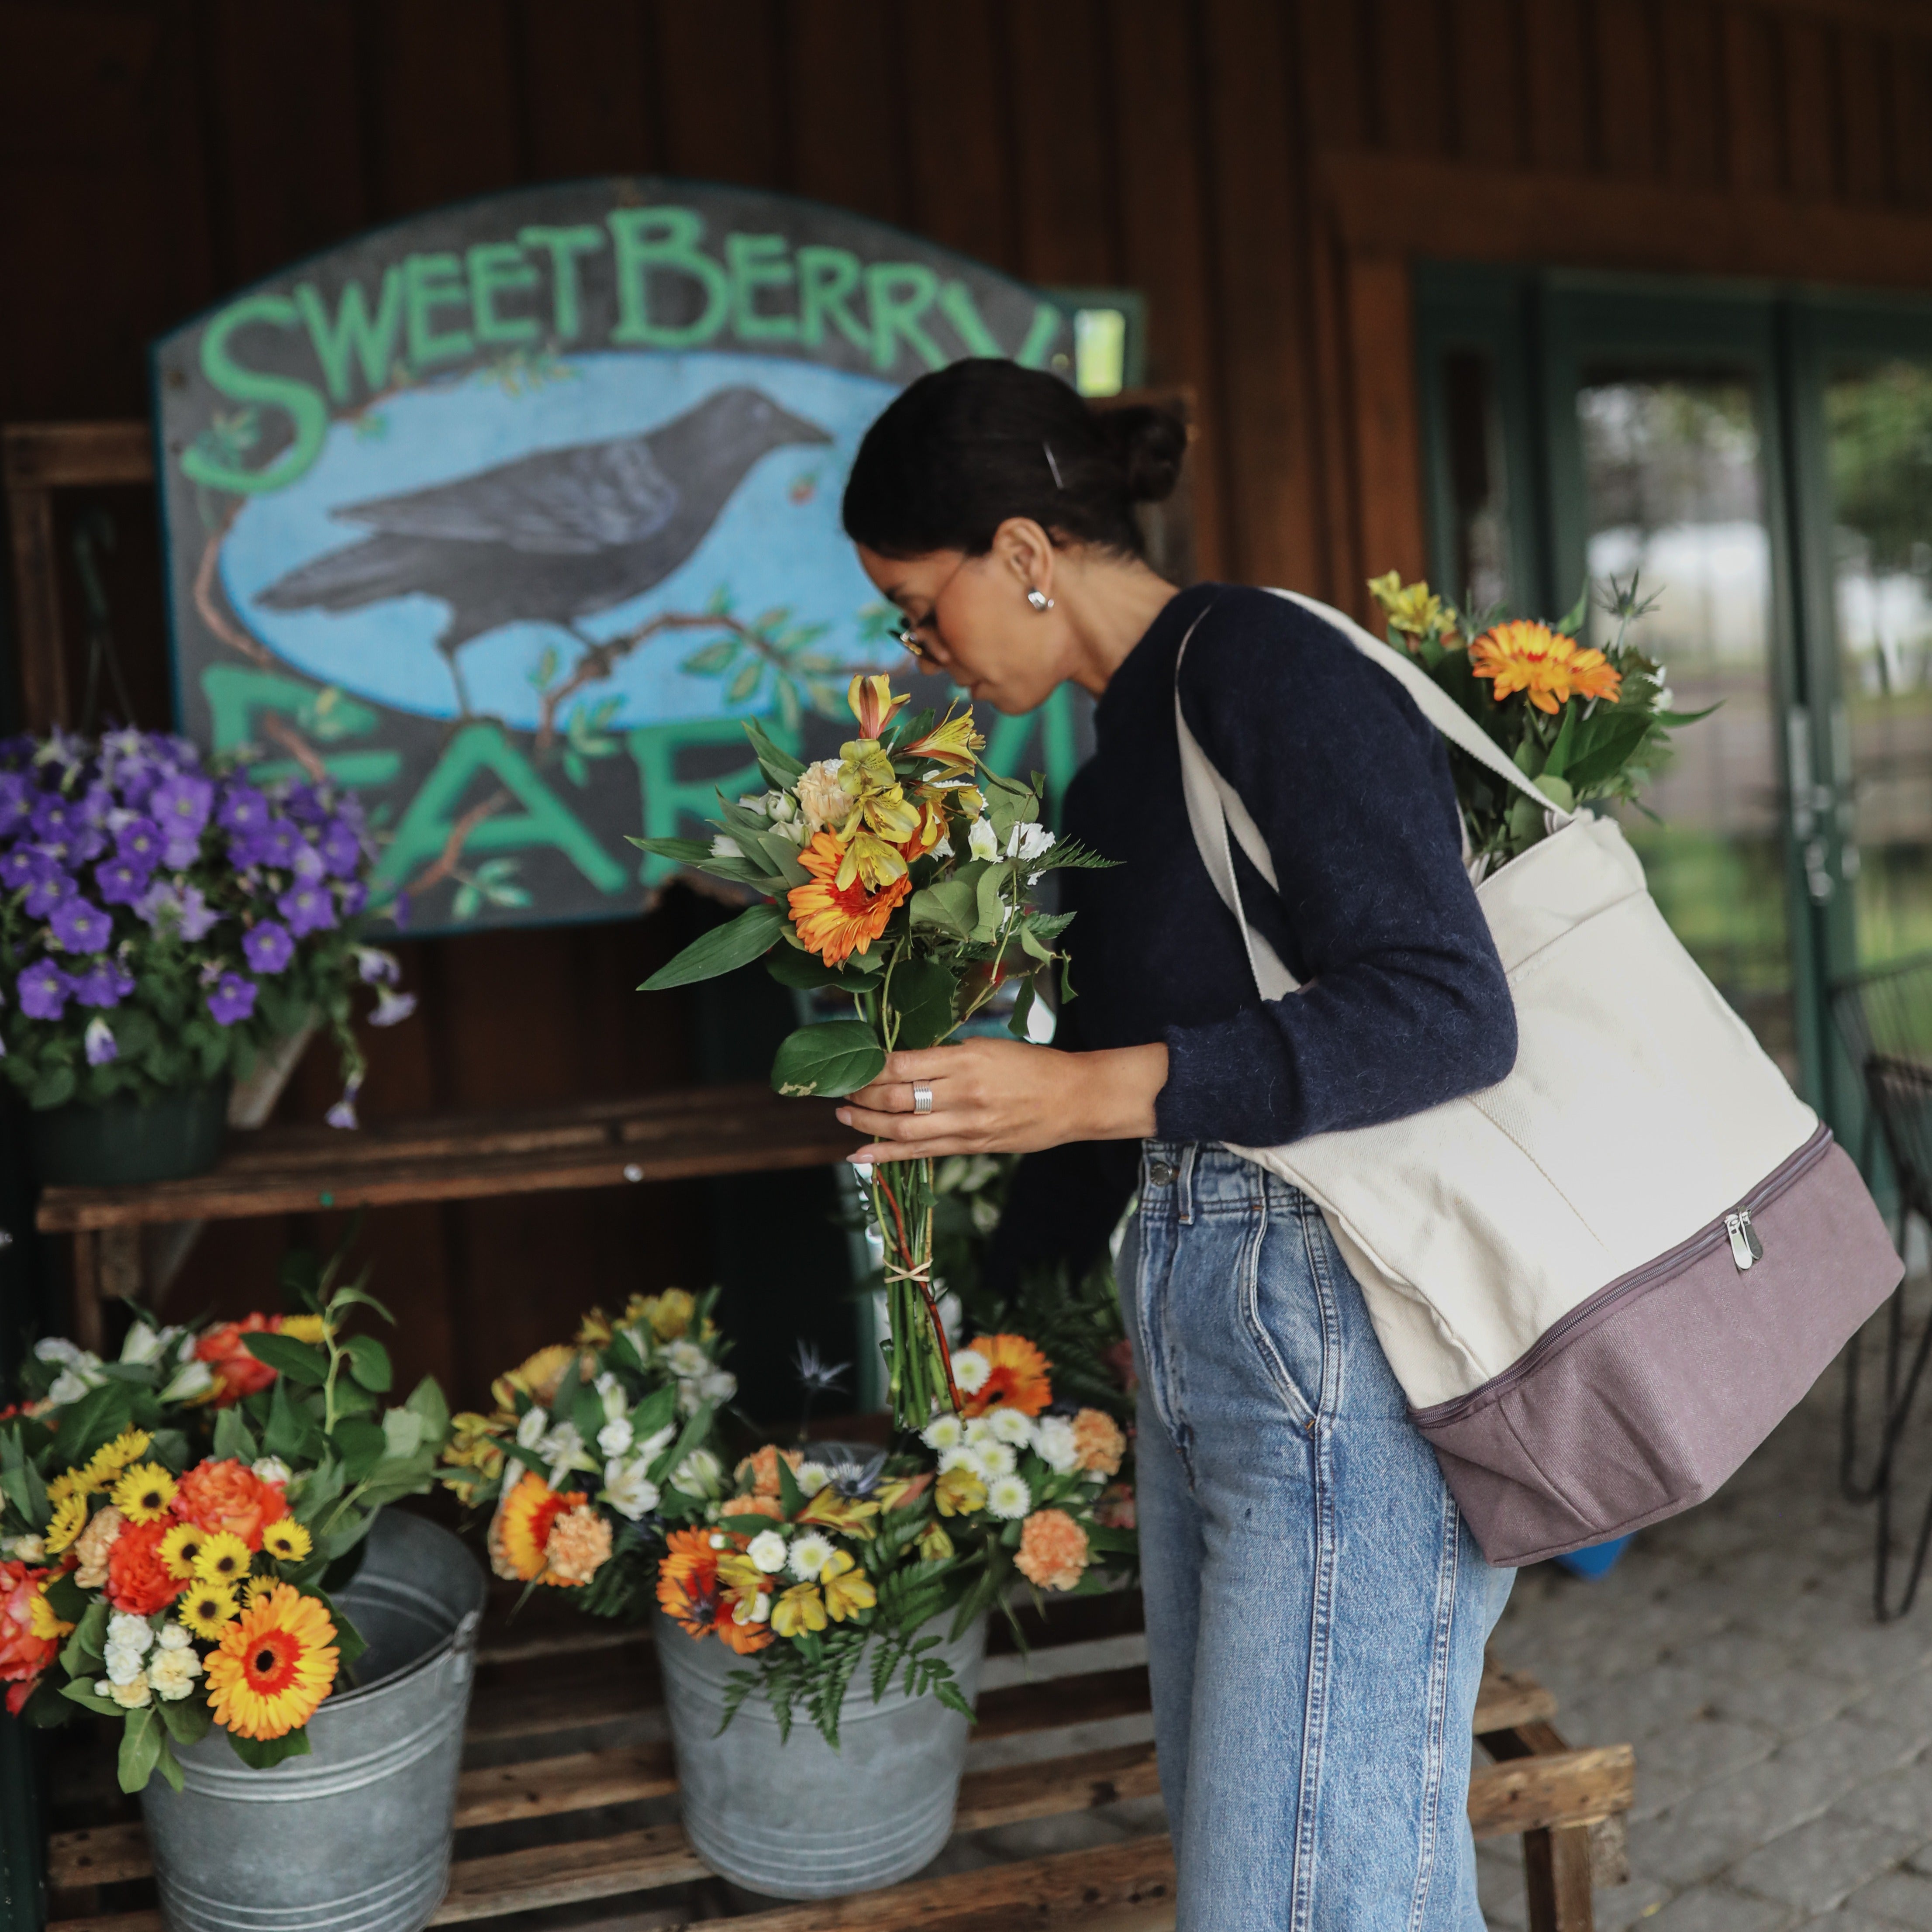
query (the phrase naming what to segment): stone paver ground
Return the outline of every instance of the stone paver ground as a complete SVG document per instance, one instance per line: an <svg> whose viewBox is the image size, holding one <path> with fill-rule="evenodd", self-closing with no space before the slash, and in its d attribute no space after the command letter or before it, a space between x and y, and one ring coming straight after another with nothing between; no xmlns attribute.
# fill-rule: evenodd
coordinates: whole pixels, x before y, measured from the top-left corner
<svg viewBox="0 0 1932 1932"><path fill-rule="evenodd" d="M1636 1802L1628 1826L1631 1882L1596 1894L1597 1924L1606 1932L1788 1932L1810 1925L1849 1932L1932 1927L1932 1581L1907 1618L1880 1626L1871 1611L1873 1513L1842 1501L1837 1485L1841 1378L1835 1368L1716 1498L1682 1516L1642 1533L1607 1577L1585 1582L1545 1564L1523 1572L1496 1638L1504 1660L1536 1673L1562 1700L1558 1726L1574 1744L1630 1742L1636 1749ZM1479 1846L1480 1883L1490 1924L1512 1932L1526 1925L1520 1858L1514 1840ZM1900 1452L1908 1503L1932 1487L1932 1423L1920 1422Z"/></svg>

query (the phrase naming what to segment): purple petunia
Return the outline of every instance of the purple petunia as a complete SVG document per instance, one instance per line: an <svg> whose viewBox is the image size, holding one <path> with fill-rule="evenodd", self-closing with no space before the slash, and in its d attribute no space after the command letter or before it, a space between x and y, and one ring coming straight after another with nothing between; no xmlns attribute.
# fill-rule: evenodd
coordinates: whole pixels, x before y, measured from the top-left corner
<svg viewBox="0 0 1932 1932"><path fill-rule="evenodd" d="M180 842L190 844L190 858L177 861L170 855L169 863L190 863L212 806L214 788L212 781L191 772L177 772L158 783L146 801L148 812L161 827L171 848Z"/></svg>
<svg viewBox="0 0 1932 1932"><path fill-rule="evenodd" d="M312 932L334 927L338 922L334 898L326 887L315 883L298 882L277 898L275 904L295 937L302 938Z"/></svg>
<svg viewBox="0 0 1932 1932"><path fill-rule="evenodd" d="M20 772L0 771L0 839L14 836L30 819L34 790L26 776Z"/></svg>
<svg viewBox="0 0 1932 1932"><path fill-rule="evenodd" d="M65 842L85 823L73 803L59 794L43 794L31 812L30 823L35 838L47 842Z"/></svg>
<svg viewBox="0 0 1932 1932"><path fill-rule="evenodd" d="M369 896L368 886L359 879L344 883L338 881L336 888L342 914L346 917L353 916L360 913L368 904ZM395 921L400 928L403 922L400 918Z"/></svg>
<svg viewBox="0 0 1932 1932"><path fill-rule="evenodd" d="M298 846L289 868L296 879L312 883L327 877L326 867L321 855L314 847L304 842Z"/></svg>
<svg viewBox="0 0 1932 1932"><path fill-rule="evenodd" d="M76 952L98 952L110 944L112 936L112 916L77 892L53 907L48 920L58 943L67 950Z"/></svg>
<svg viewBox="0 0 1932 1932"><path fill-rule="evenodd" d="M256 972L273 974L281 971L293 956L296 945L287 928L276 921L262 921L244 935L242 949L250 968Z"/></svg>
<svg viewBox="0 0 1932 1932"><path fill-rule="evenodd" d="M207 995L207 1004L213 1017L220 1026L230 1026L251 1016L259 990L256 983L232 971L223 973Z"/></svg>
<svg viewBox="0 0 1932 1932"><path fill-rule="evenodd" d="M82 974L65 975L68 989L81 1006L106 1009L116 1006L135 989L135 978L112 958L104 956L95 958Z"/></svg>
<svg viewBox="0 0 1932 1932"><path fill-rule="evenodd" d="M48 917L58 907L78 893L78 882L60 868L56 861L37 878L28 889L24 904L28 916L34 918Z"/></svg>
<svg viewBox="0 0 1932 1932"><path fill-rule="evenodd" d="M132 860L124 856L103 860L96 866L94 880L97 891L104 903L136 905L147 891L152 878L149 869Z"/></svg>
<svg viewBox="0 0 1932 1932"><path fill-rule="evenodd" d="M100 1066L118 1058L118 1044L106 1022L98 1017L89 1022L84 1033L84 1044L86 1059L90 1066Z"/></svg>
<svg viewBox="0 0 1932 1932"><path fill-rule="evenodd" d="M10 890L17 890L61 873L58 860L37 845L24 843L15 845L0 857L0 880Z"/></svg>
<svg viewBox="0 0 1932 1932"><path fill-rule="evenodd" d="M232 833L253 833L265 829L270 818L270 809L267 799L260 790L239 780L231 780L226 784L216 812L217 824Z"/></svg>
<svg viewBox="0 0 1932 1932"><path fill-rule="evenodd" d="M255 862L286 868L292 866L298 853L306 848L299 828L286 817L277 816L271 818L255 838L253 847Z"/></svg>
<svg viewBox="0 0 1932 1932"><path fill-rule="evenodd" d="M192 943L202 938L223 916L209 908L201 890L192 886L180 886L164 880L154 883L132 908L138 916L158 932L170 922L177 926L182 940Z"/></svg>
<svg viewBox="0 0 1932 1932"><path fill-rule="evenodd" d="M16 990L20 1010L31 1018L56 1022L63 1016L69 992L68 976L50 961L40 960L28 967L19 976Z"/></svg>
<svg viewBox="0 0 1932 1932"><path fill-rule="evenodd" d="M338 877L348 878L356 872L362 858L361 842L357 832L341 818L332 819L323 830L318 846L322 859L331 873Z"/></svg>
<svg viewBox="0 0 1932 1932"><path fill-rule="evenodd" d="M161 829L151 817L136 813L122 820L116 832L117 856L152 869L160 862L164 842Z"/></svg>

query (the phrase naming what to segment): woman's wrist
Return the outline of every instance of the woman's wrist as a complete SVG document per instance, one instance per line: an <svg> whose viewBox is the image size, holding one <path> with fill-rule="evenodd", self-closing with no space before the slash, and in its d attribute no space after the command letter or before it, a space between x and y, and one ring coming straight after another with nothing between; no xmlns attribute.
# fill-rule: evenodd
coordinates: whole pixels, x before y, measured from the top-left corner
<svg viewBox="0 0 1932 1932"><path fill-rule="evenodd" d="M1071 1057L1082 1073L1084 1087L1081 1105L1084 1131L1076 1138L1098 1140L1147 1138L1156 1133L1156 1102L1168 1076L1168 1049L1163 1042L1146 1046L1084 1052Z"/></svg>

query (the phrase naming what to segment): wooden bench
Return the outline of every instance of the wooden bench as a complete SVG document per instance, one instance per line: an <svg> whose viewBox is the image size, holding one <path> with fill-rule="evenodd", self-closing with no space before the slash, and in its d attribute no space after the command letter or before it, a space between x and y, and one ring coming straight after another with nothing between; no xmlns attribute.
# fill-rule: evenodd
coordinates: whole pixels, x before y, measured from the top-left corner
<svg viewBox="0 0 1932 1932"><path fill-rule="evenodd" d="M550 1910L583 1932L586 1903L613 1901L600 1925L670 1925L728 1916L742 1932L812 1932L917 1926L923 1932L966 1932L1012 1926L1171 1926L1174 1868L1164 1832L931 1876L845 1899L746 1911L707 1870L675 1820L676 1774L648 1634L548 1619L486 1627L458 1799L457 1856L437 1925ZM969 1769L961 1792L955 1831L967 1834L1085 1812L1158 1793L1138 1599L1082 1599L1059 1606L1022 1660L1003 1630L988 1660L974 1744L1024 1740L1050 1754L996 1769ZM1522 1834L1534 1932L1590 1932L1592 1879L1614 1881L1622 1816L1631 1802L1634 1762L1628 1744L1571 1750L1551 1726L1556 1700L1534 1680L1491 1664L1483 1683L1474 1729L1490 1760L1473 1772L1468 1812L1479 1839ZM52 1836L47 1875L56 1910L49 1932L164 1932L148 1886L152 1868L142 1826L134 1818ZM110 1903L101 1887L139 1887Z"/></svg>

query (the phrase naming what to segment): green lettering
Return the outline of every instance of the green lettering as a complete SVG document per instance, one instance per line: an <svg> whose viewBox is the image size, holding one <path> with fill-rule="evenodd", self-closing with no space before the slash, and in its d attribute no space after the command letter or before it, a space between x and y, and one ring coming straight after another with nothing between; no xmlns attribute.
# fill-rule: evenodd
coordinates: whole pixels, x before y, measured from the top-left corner
<svg viewBox="0 0 1932 1932"><path fill-rule="evenodd" d="M730 286L724 269L697 247L705 229L702 218L693 210L674 207L615 209L606 218L615 249L620 320L610 339L614 343L668 349L692 346L710 340L722 327L730 305ZM681 274L698 282L704 292L704 308L695 321L675 326L654 323L650 320L649 275L653 268Z"/></svg>
<svg viewBox="0 0 1932 1932"><path fill-rule="evenodd" d="M376 711L332 686L318 688L269 671L223 663L206 668L201 674L201 688L210 707L214 752L227 752L275 735L257 728L260 713L290 719L306 738L323 744L374 733L381 721ZM400 772L400 754L389 748L324 753L322 763L330 779L338 785L362 790L388 783ZM294 758L279 758L250 764L249 774L260 783L306 775Z"/></svg>
<svg viewBox="0 0 1932 1932"><path fill-rule="evenodd" d="M478 776L488 772L525 808L519 815L502 813L482 820L470 830L460 850L479 853L549 846L562 852L597 890L608 895L626 884L626 870L604 850L590 831L544 784L536 770L496 724L478 722L464 726L410 804L371 880L391 895L404 887L414 869L441 854L454 829L458 806Z"/></svg>
<svg viewBox="0 0 1932 1932"><path fill-rule="evenodd" d="M724 252L733 289L733 326L736 335L742 340L795 340L800 329L796 316L759 314L755 306L759 287L790 286L796 278L785 257L788 247L783 236L732 234L726 238Z"/></svg>
<svg viewBox="0 0 1932 1932"><path fill-rule="evenodd" d="M939 295L938 304L970 356L998 357L1003 353L1001 347L979 313L968 284L956 279L947 282Z"/></svg>
<svg viewBox="0 0 1932 1932"><path fill-rule="evenodd" d="M677 837L687 818L702 820L715 811L718 792L731 799L767 787L755 762L727 775L690 778L679 775L680 754L721 746L742 749L745 742L742 723L734 717L684 721L632 729L626 733L627 746L639 775L644 837ZM660 883L677 869L674 861L646 854L639 868L639 877L646 886ZM774 742L796 757L799 752L799 735L772 716L761 721Z"/></svg>
<svg viewBox="0 0 1932 1932"><path fill-rule="evenodd" d="M403 264L409 360L417 368L435 362L459 359L472 353L474 345L470 333L460 330L435 332L431 312L437 308L469 304L459 260L453 253L442 252L407 256Z"/></svg>
<svg viewBox="0 0 1932 1932"><path fill-rule="evenodd" d="M237 330L253 322L285 328L296 327L298 317L294 304L278 296L258 295L244 298L218 314L201 335L200 358L203 373L214 389L232 400L268 405L286 411L293 424L293 440L279 458L260 472L232 468L196 443L182 454L182 472L194 481L212 488L242 494L262 494L281 488L305 472L321 452L328 428L328 407L321 392L304 382L246 368L232 360L228 342Z"/></svg>
<svg viewBox="0 0 1932 1932"><path fill-rule="evenodd" d="M523 290L536 287L539 279L537 268L524 260L521 249L514 243L477 244L467 250L466 262L472 299L474 334L478 343L530 342L538 339L539 328L534 318L505 319L497 314L494 304L499 291Z"/></svg>
<svg viewBox="0 0 1932 1932"><path fill-rule="evenodd" d="M1052 304L1043 302L1037 304L1034 317L1025 340L1015 358L1023 368L1044 368L1053 344L1066 322L1064 314Z"/></svg>
<svg viewBox="0 0 1932 1932"><path fill-rule="evenodd" d="M902 336L932 370L943 366L947 360L917 319L935 302L939 283L933 271L921 264L902 263L872 265L865 272L868 304L872 322L872 360L875 371L889 374L898 358L896 338Z"/></svg>
<svg viewBox="0 0 1932 1932"><path fill-rule="evenodd" d="M574 340L580 329L580 290L577 257L602 248L603 232L594 226L582 225L560 227L533 224L520 231L519 240L525 247L544 248L550 254L554 292L554 333L560 341Z"/></svg>
<svg viewBox="0 0 1932 1932"><path fill-rule="evenodd" d="M856 348L866 351L872 347L872 337L851 314L848 300L859 284L861 271L857 257L848 250L829 247L808 246L798 250L796 259L800 295L799 339L807 346L817 346L824 340L824 321L828 316Z"/></svg>
<svg viewBox="0 0 1932 1932"><path fill-rule="evenodd" d="M313 283L300 284L295 291L295 299L322 368L331 397L340 405L350 399L350 356L359 362L366 386L372 392L382 389L390 375L401 314L402 281L398 269L392 266L384 272L376 314L372 322L361 280L352 278L343 286L334 320L331 321L319 291Z"/></svg>

